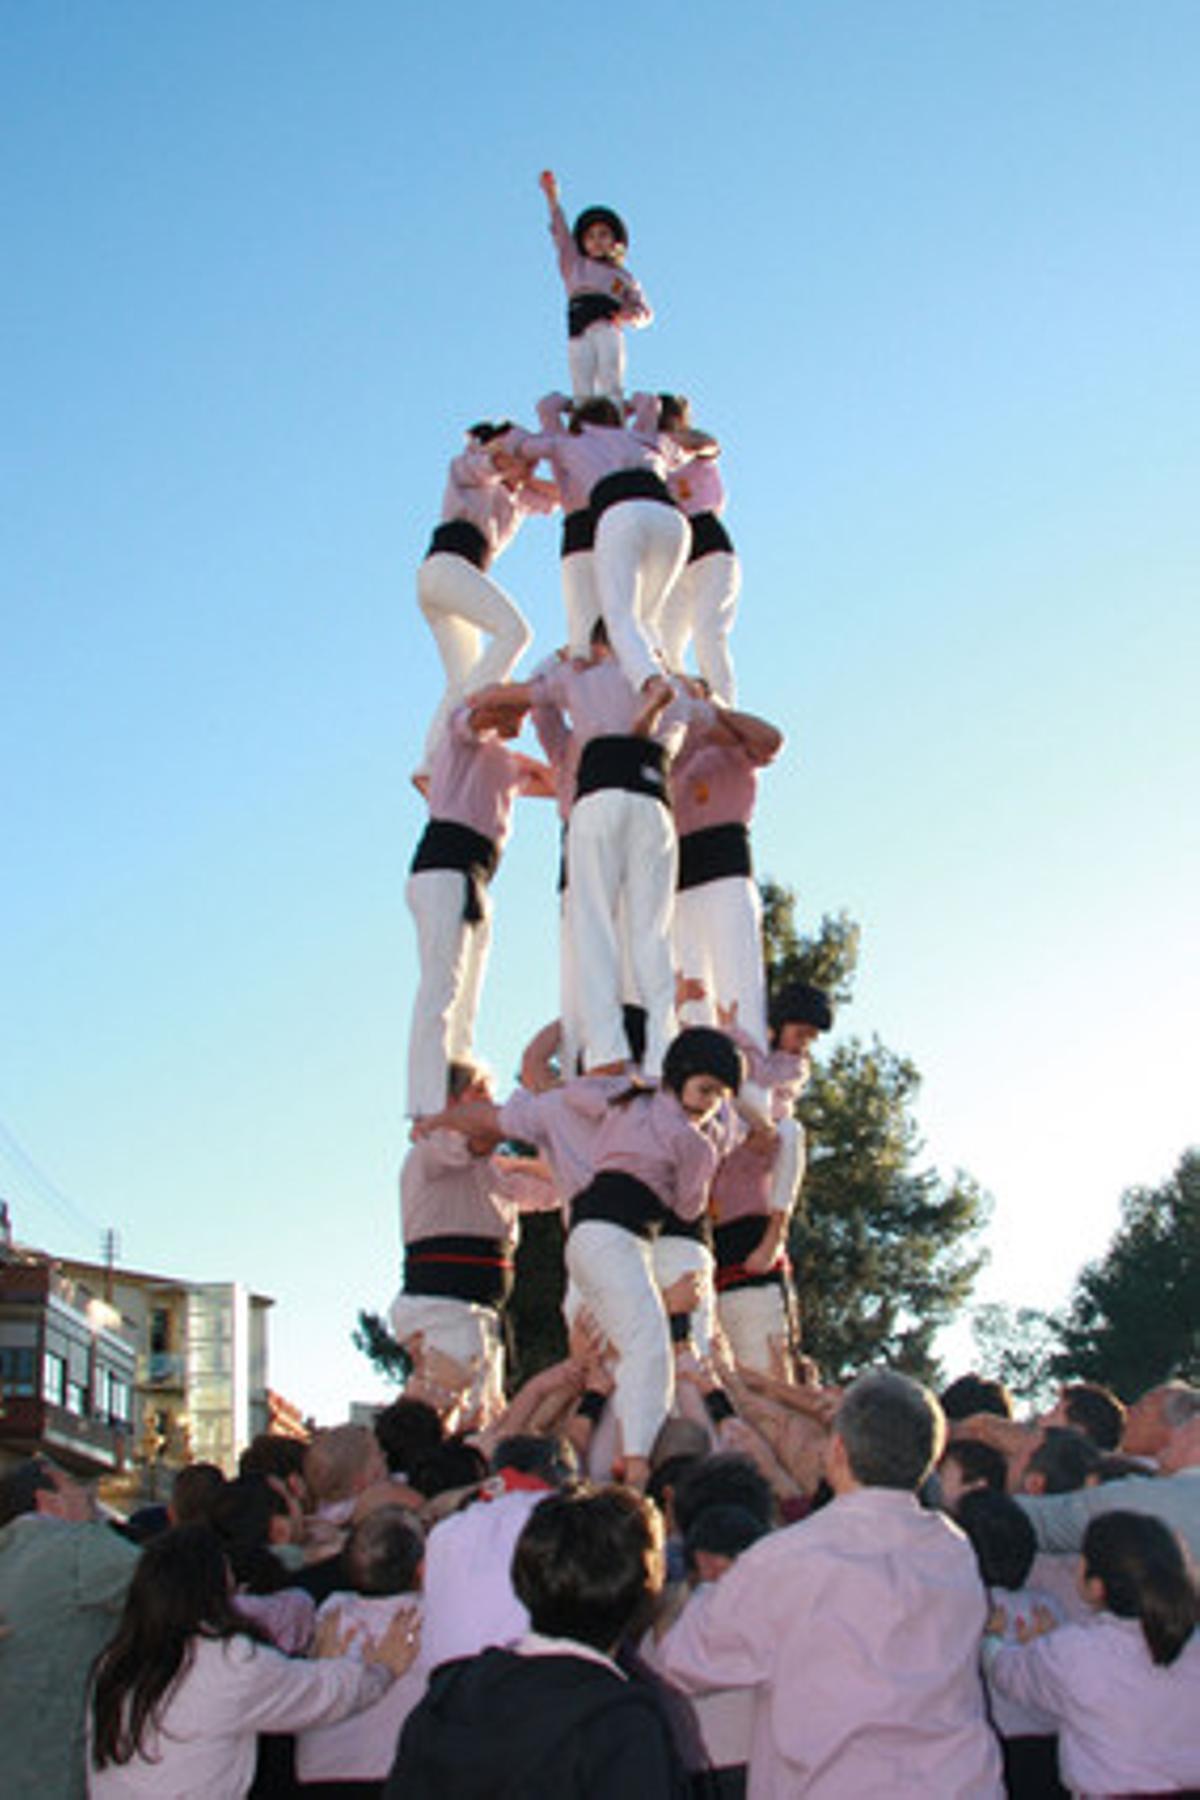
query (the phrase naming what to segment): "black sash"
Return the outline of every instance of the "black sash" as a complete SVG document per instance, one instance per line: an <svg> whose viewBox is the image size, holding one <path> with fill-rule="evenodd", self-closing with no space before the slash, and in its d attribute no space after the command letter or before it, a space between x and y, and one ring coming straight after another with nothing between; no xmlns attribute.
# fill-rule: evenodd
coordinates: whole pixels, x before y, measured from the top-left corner
<svg viewBox="0 0 1200 1800"><path fill-rule="evenodd" d="M591 793L608 789L617 789L643 794L656 799L669 809L670 803L665 780L665 751L661 744L647 738L614 735L593 738L584 747L578 767L575 800L579 800Z"/></svg>
<svg viewBox="0 0 1200 1800"><path fill-rule="evenodd" d="M689 516L692 540L688 561L693 562L717 551L733 553L733 544L719 516L710 510Z"/></svg>
<svg viewBox="0 0 1200 1800"><path fill-rule="evenodd" d="M627 499L646 499L673 507L675 503L662 479L648 468L620 470L603 477L592 487L588 502L596 520L611 506Z"/></svg>
<svg viewBox="0 0 1200 1800"><path fill-rule="evenodd" d="M483 834L454 821L430 819L420 839L410 867L410 874L435 870L462 871L465 881L463 920L470 924L477 924L484 918L482 888L491 878L497 866L499 854L496 844Z"/></svg>
<svg viewBox="0 0 1200 1800"><path fill-rule="evenodd" d="M767 1228L768 1219L766 1214L752 1214L715 1227L713 1235L713 1246L717 1264L715 1285L719 1293L742 1288L772 1285L783 1286L784 1277L782 1265L764 1273L756 1274L747 1273L744 1267L745 1260L761 1242Z"/></svg>
<svg viewBox="0 0 1200 1800"><path fill-rule="evenodd" d="M453 1298L499 1308L507 1298L513 1284L513 1261L504 1241L488 1237L463 1234L426 1237L405 1246L404 1294Z"/></svg>
<svg viewBox="0 0 1200 1800"><path fill-rule="evenodd" d="M620 304L617 299L609 295L592 291L571 296L568 301L568 333L571 338L581 337L591 324L601 320L611 320L620 313Z"/></svg>
<svg viewBox="0 0 1200 1800"><path fill-rule="evenodd" d="M563 517L561 540L561 557L565 558L571 555L592 550L595 536L595 518L589 506L569 512Z"/></svg>
<svg viewBox="0 0 1200 1800"><path fill-rule="evenodd" d="M630 1175L616 1171L601 1171L586 1188L571 1201L571 1228L588 1221L602 1221L617 1225L644 1239L650 1240L658 1235L668 1211L648 1186Z"/></svg>
<svg viewBox="0 0 1200 1800"><path fill-rule="evenodd" d="M747 826L734 822L704 828L683 834L679 840L679 869L677 888L682 891L730 876L752 877L752 869L749 834Z"/></svg>
<svg viewBox="0 0 1200 1800"><path fill-rule="evenodd" d="M707 1215L701 1214L697 1219L685 1220L673 1212L668 1211L661 1228L660 1236L686 1239L697 1242L711 1249L712 1245L712 1227Z"/></svg>
<svg viewBox="0 0 1200 1800"><path fill-rule="evenodd" d="M434 529L426 557L441 553L453 554L461 557L481 570L486 570L491 560L491 552L483 532L475 525L465 519L456 519L441 523Z"/></svg>

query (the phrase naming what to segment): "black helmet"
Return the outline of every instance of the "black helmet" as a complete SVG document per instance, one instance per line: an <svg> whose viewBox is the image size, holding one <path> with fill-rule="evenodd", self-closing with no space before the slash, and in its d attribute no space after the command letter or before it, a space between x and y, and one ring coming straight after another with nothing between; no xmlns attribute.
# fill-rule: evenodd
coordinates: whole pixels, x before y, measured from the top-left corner
<svg viewBox="0 0 1200 1800"><path fill-rule="evenodd" d="M628 248L629 238L625 223L615 211L605 206L591 206L583 210L575 221L572 234L577 248L582 256L587 254L583 241L585 233L593 224L606 224L611 230L616 241L624 248Z"/></svg>
<svg viewBox="0 0 1200 1800"><path fill-rule="evenodd" d="M727 1034L713 1027L689 1027L678 1034L668 1048L662 1065L662 1084L680 1096L689 1076L706 1075L716 1078L736 1095L740 1087L744 1073L744 1062L741 1050Z"/></svg>
<svg viewBox="0 0 1200 1800"><path fill-rule="evenodd" d="M833 1015L828 996L824 990L809 983L795 982L782 987L770 1003L769 1020L772 1032L778 1032L786 1022L795 1022L813 1025L820 1031L828 1031L833 1025Z"/></svg>

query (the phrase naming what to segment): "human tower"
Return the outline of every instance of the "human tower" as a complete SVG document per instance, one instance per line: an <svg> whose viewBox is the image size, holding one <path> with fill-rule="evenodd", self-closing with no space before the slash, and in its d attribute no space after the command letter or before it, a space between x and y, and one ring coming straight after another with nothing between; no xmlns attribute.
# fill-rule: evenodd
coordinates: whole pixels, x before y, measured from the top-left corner
<svg viewBox="0 0 1200 1800"><path fill-rule="evenodd" d="M610 1411L615 1464L632 1483L644 1481L653 1440L675 1403L675 1356L708 1353L717 1321L739 1362L769 1368L791 1337L785 1230L802 1169L803 1139L793 1116L813 1038L833 1023L826 995L800 983L768 1000L749 834L760 771L781 752L782 733L737 705L730 639L742 576L725 523L718 440L695 426L680 393L625 392L625 332L653 320L645 293L625 265L629 232L612 208L590 205L569 226L553 173L539 177L567 302L569 394L553 391L537 403L538 431L505 420L474 423L449 470L440 517L417 579L419 605L433 633L447 678L413 778L429 807L406 890L417 933L419 972L408 1045L408 1106L414 1139L401 1176L405 1277L389 1319L420 1368L433 1352L471 1374L473 1407L485 1416L502 1402L502 1316L522 1209L561 1205L567 1227L567 1316L590 1332L613 1389L588 1401ZM529 1043L518 1089L499 1104L475 1055L474 1031L490 938L490 888L519 796L554 798L562 821L559 1016ZM526 516L562 511L561 564L567 642L521 682L511 677L533 634L491 570ZM537 1147L534 1165L496 1154L511 1139ZM512 748L528 719L544 758Z"/></svg>

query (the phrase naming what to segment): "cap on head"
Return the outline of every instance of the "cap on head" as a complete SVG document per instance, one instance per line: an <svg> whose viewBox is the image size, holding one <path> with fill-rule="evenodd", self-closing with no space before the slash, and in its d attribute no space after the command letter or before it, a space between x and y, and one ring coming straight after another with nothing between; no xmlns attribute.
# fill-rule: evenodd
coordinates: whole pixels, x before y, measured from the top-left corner
<svg viewBox="0 0 1200 1800"><path fill-rule="evenodd" d="M833 1013L827 993L822 989L806 982L794 982L786 985L775 995L770 1004L770 1025L773 1032L777 1032L788 1022L810 1024L820 1031L830 1030L833 1024Z"/></svg>
<svg viewBox="0 0 1200 1800"><path fill-rule="evenodd" d="M604 224L608 226L618 244L627 249L629 241L627 228L621 217L613 210L604 206L592 206L584 209L575 221L572 234L576 245L581 254L587 255L583 239L590 227L596 224Z"/></svg>
<svg viewBox="0 0 1200 1800"><path fill-rule="evenodd" d="M744 1074L744 1063L741 1051L727 1034L714 1028L701 1026L687 1028L678 1034L667 1050L662 1064L662 1084L678 1095L692 1075L706 1075L717 1079L734 1094L738 1093Z"/></svg>

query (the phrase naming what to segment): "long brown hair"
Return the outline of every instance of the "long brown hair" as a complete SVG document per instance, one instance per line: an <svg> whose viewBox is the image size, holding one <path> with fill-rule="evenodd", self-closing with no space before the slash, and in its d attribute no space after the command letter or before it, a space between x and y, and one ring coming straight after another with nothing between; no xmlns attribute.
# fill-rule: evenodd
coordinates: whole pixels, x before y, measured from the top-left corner
<svg viewBox="0 0 1200 1800"><path fill-rule="evenodd" d="M116 1635L95 1664L92 1696L93 1730L92 1756L95 1767L127 1763L141 1752L145 1732L157 1726L162 1706L191 1662L197 1636L225 1639L240 1635L267 1642L264 1634L233 1610L229 1566L218 1538L206 1524L173 1528L151 1542L144 1550L132 1580Z"/></svg>

